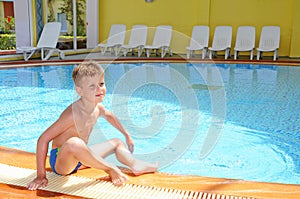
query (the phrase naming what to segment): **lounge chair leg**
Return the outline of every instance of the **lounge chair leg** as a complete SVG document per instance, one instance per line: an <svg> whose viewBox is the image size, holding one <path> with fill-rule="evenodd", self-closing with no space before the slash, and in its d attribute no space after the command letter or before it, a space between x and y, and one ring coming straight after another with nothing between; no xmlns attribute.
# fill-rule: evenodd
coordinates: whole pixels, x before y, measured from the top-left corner
<svg viewBox="0 0 300 199"><path fill-rule="evenodd" d="M128 52L127 53L127 49L124 48L123 50L122 48L124 57L126 57Z"/></svg>
<svg viewBox="0 0 300 199"><path fill-rule="evenodd" d="M261 59L260 58L260 51L257 51L257 60Z"/></svg>
<svg viewBox="0 0 300 199"><path fill-rule="evenodd" d="M250 60L253 60L254 51L252 49L250 55Z"/></svg>
<svg viewBox="0 0 300 199"><path fill-rule="evenodd" d="M27 52L25 50L23 53L24 60L27 61L28 61L29 58L27 56Z"/></svg>
<svg viewBox="0 0 300 199"><path fill-rule="evenodd" d="M24 60L27 61L37 52L34 50L33 51L32 50L28 56L26 51L23 52Z"/></svg>
<svg viewBox="0 0 300 199"><path fill-rule="evenodd" d="M150 57L150 53L151 54L149 49L146 49L146 54L148 59Z"/></svg>
<svg viewBox="0 0 300 199"><path fill-rule="evenodd" d="M274 55L273 59L275 62L278 56L277 55L277 53L278 53L276 49L274 52Z"/></svg>
<svg viewBox="0 0 300 199"><path fill-rule="evenodd" d="M101 47L100 49L101 51L101 55L104 55L107 49L107 47L103 47L105 48Z"/></svg>
<svg viewBox="0 0 300 199"><path fill-rule="evenodd" d="M161 58L163 58L166 54L166 49L162 48L161 51Z"/></svg>
<svg viewBox="0 0 300 199"><path fill-rule="evenodd" d="M120 48L118 47L116 47L115 52L115 56L118 56L120 51Z"/></svg>
<svg viewBox="0 0 300 199"><path fill-rule="evenodd" d="M228 49L226 49L225 52L225 59L229 58L228 57Z"/></svg>
<svg viewBox="0 0 300 199"><path fill-rule="evenodd" d="M65 57L65 56L64 52L60 50L59 53L59 57L60 59L64 59Z"/></svg>
<svg viewBox="0 0 300 199"><path fill-rule="evenodd" d="M42 60L46 60L44 58L44 49L42 47L41 52L41 56Z"/></svg>
<svg viewBox="0 0 300 199"><path fill-rule="evenodd" d="M202 51L202 58L203 60L206 56L206 52L207 54L205 47Z"/></svg>
<svg viewBox="0 0 300 199"><path fill-rule="evenodd" d="M159 52L157 48L155 51L157 52L155 52L156 56L159 56Z"/></svg>
<svg viewBox="0 0 300 199"><path fill-rule="evenodd" d="M238 56L238 51L236 49L234 52L234 60L236 60Z"/></svg>
<svg viewBox="0 0 300 199"><path fill-rule="evenodd" d="M121 45L116 45L115 48L115 56L118 56L121 50Z"/></svg>
<svg viewBox="0 0 300 199"><path fill-rule="evenodd" d="M114 53L114 47L111 47L110 50L110 54L113 55Z"/></svg>
<svg viewBox="0 0 300 199"><path fill-rule="evenodd" d="M54 49L41 49L41 56L42 60L48 60L54 52Z"/></svg>
<svg viewBox="0 0 300 199"><path fill-rule="evenodd" d="M144 47L143 45L139 46L137 49L138 53L138 57L140 57L142 55Z"/></svg>
<svg viewBox="0 0 300 199"><path fill-rule="evenodd" d="M190 50L187 50L187 56L186 54L188 60L190 57Z"/></svg>
<svg viewBox="0 0 300 199"><path fill-rule="evenodd" d="M142 48L138 48L138 57L140 57L142 53Z"/></svg>
<svg viewBox="0 0 300 199"><path fill-rule="evenodd" d="M162 47L161 52L161 56L162 58L166 56L164 55L168 54L166 53L169 52L169 57L171 55L171 51L170 48L166 47Z"/></svg>

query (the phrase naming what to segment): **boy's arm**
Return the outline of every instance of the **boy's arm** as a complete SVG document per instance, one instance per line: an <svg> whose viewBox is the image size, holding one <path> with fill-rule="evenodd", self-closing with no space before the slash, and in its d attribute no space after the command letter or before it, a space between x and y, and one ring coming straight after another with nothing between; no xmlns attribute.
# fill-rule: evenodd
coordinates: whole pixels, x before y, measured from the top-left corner
<svg viewBox="0 0 300 199"><path fill-rule="evenodd" d="M39 138L37 143L36 154L37 175L37 176L34 180L29 183L28 182L27 188L30 190L35 190L39 188L40 187L46 187L48 183L48 181L46 177L46 173L45 164L48 148L49 142L45 142L45 140L43 137L43 133Z"/></svg>
<svg viewBox="0 0 300 199"><path fill-rule="evenodd" d="M46 177L46 170L45 166L49 143L52 140L60 134L64 132L70 126L72 121L73 121L72 114L67 114L66 110L55 123L53 123L39 138L37 144L36 154L37 176L34 180L29 183L28 182L27 188L31 190L35 190L39 188L40 187L44 187L47 185L48 181Z"/></svg>
<svg viewBox="0 0 300 199"><path fill-rule="evenodd" d="M113 126L117 129L125 136L127 145L130 152L133 153L134 149L134 143L130 135L118 119L113 113L108 110L102 105L99 107L100 111L100 116L101 116L105 119Z"/></svg>
<svg viewBox="0 0 300 199"><path fill-rule="evenodd" d="M49 127L39 138L37 142L36 155L36 161L37 171L37 175L35 179L29 183L28 182L27 188L30 190L35 190L39 188L40 187L46 187L48 183L48 181L46 177L46 172L45 165L48 149L49 144L50 140L47 139L49 133L49 129L52 127Z"/></svg>

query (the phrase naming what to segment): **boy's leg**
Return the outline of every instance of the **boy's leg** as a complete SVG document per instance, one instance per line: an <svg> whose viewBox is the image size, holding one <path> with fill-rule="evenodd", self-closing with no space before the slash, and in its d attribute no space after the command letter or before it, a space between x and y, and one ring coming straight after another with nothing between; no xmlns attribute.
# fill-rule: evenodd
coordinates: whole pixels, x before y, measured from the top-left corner
<svg viewBox="0 0 300 199"><path fill-rule="evenodd" d="M90 149L98 156L104 158L113 153L115 153L118 160L129 167L135 175L140 175L145 173L156 172L158 167L157 164L151 164L140 160L135 158L134 157L127 148L125 144L119 139L112 139L105 142L91 146Z"/></svg>
<svg viewBox="0 0 300 199"><path fill-rule="evenodd" d="M129 179L117 168L117 167L108 163L102 158L94 155L93 151L88 148L84 141L79 138L75 137L71 138L61 147L56 160L55 169L59 174L66 175L73 171L79 161L85 166L92 167L98 169L103 170L109 174L112 180L115 185L120 185Z"/></svg>

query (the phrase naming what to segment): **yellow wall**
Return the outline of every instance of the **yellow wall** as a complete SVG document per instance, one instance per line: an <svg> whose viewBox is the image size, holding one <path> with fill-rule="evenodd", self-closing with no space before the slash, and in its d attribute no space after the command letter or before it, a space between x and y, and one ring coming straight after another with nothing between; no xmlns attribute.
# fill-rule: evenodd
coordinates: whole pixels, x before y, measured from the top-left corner
<svg viewBox="0 0 300 199"><path fill-rule="evenodd" d="M36 32L37 32L36 28L37 22L36 17L37 19L36 14L36 3L35 5L36 1L35 0L31 0L32 4L32 17L33 15L32 20L33 20L32 22L33 26L32 24L33 31L32 29L33 33L33 45L36 46L37 44L37 36Z"/></svg>
<svg viewBox="0 0 300 199"><path fill-rule="evenodd" d="M3 19L4 17L4 7L3 2L0 2L0 18Z"/></svg>
<svg viewBox="0 0 300 199"><path fill-rule="evenodd" d="M299 10L300 6L300 2L299 0L295 0L294 5L294 10L293 15L294 13L293 21L293 25L291 29L292 29L290 53L289 57L300 57L300 14Z"/></svg>
<svg viewBox="0 0 300 199"><path fill-rule="evenodd" d="M211 0L210 27L214 28L215 26L220 25L231 25L233 28L233 41L232 46L234 46L235 39L236 33L238 26L243 25L251 25L256 27L256 46L258 46L260 33L262 26L269 25L275 25L281 27L281 37L280 48L279 52L280 56L285 56L289 55L291 30L293 19L293 4L294 0L242 0L244 1L236 0Z"/></svg>
<svg viewBox="0 0 300 199"><path fill-rule="evenodd" d="M199 22L199 9L200 5L199 0L189 0L189 3L181 3L184 1L176 0L155 0L151 3L147 3L143 0L100 0L99 7L100 5L100 30L101 28L108 33L111 23L124 23L129 27L137 23L146 24L151 27L163 24L169 24L175 27L179 31L186 31L191 30L190 24L194 24ZM100 36L101 39L105 38Z"/></svg>
<svg viewBox="0 0 300 199"><path fill-rule="evenodd" d="M189 36L191 35L192 27L197 24L210 25L211 31L210 46L212 41L212 37L215 26L220 25L231 25L233 28L233 40L232 47L234 45L237 27L241 25L252 25L256 27L256 47L258 44L261 28L266 25L277 25L281 27L281 39L279 53L280 56L300 57L300 39L298 35L300 35L300 14L297 10L300 6L300 2L297 0L228 0L188 0L184 1L180 0L155 0L151 3L147 3L143 0L99 0L99 41L103 41L107 38L111 24L120 23L126 24L128 30L133 24L144 24L150 27L154 27L158 25L165 24L172 25L174 31L171 45L175 53L185 53L185 47L189 41ZM149 30L148 43L151 44L153 36L153 30Z"/></svg>
<svg viewBox="0 0 300 199"><path fill-rule="evenodd" d="M183 36L182 33L190 33L194 24L198 24L200 21L200 17L199 9L201 5L199 0L189 0L188 3L181 3L184 1L176 0L155 0L151 3L147 3L143 0L99 0L99 41L103 41L107 38L111 24L118 23L126 24L128 30L133 24L144 24L149 27L148 36L148 44L151 44L154 32L154 27L158 25L172 25L174 30L172 40L172 45L174 53L180 49L177 50L178 46L183 46L184 50L189 40Z"/></svg>
<svg viewBox="0 0 300 199"><path fill-rule="evenodd" d="M5 19L4 18L4 7L3 2L0 2L0 19ZM1 20L0 21L0 28L3 24L4 26L4 22Z"/></svg>

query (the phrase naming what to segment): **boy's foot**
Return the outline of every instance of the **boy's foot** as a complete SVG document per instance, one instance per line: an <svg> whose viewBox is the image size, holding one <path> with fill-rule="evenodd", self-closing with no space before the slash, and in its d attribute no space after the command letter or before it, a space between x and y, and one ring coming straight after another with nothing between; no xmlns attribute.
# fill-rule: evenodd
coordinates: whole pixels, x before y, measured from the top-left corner
<svg viewBox="0 0 300 199"><path fill-rule="evenodd" d="M135 165L132 169L133 174L139 176L137 175L141 175L143 174L156 172L158 169L158 163L154 164L152 164L138 160L137 161Z"/></svg>
<svg viewBox="0 0 300 199"><path fill-rule="evenodd" d="M109 174L109 175L113 184L117 186L121 186L122 185L127 181L129 180L127 176L120 171L117 171L113 170L111 171L106 172Z"/></svg>

